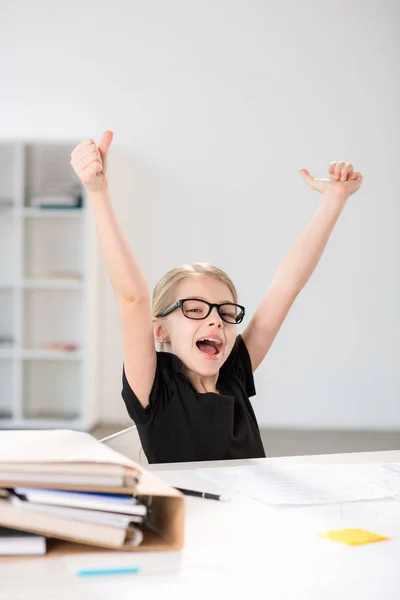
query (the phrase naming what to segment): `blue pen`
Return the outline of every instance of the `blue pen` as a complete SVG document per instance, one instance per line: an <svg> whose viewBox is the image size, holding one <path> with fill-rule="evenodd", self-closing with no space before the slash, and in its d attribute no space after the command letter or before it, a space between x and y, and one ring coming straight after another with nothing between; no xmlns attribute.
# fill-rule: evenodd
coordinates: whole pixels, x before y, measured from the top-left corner
<svg viewBox="0 0 400 600"><path fill-rule="evenodd" d="M86 569L82 569L75 574L79 577L94 576L112 575L135 574L140 572L140 568L136 567L121 567L119 568L108 568Z"/></svg>

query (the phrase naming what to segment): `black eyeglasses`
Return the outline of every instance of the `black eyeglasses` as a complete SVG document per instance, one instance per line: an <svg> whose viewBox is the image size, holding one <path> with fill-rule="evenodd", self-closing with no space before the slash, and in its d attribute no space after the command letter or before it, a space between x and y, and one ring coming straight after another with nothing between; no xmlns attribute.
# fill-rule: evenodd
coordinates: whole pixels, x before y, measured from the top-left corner
<svg viewBox="0 0 400 600"><path fill-rule="evenodd" d="M193 298L195 299L182 299L178 301L172 306L156 316L160 317L164 317L180 307L185 317L192 319L199 320L207 318L215 306L221 319L226 322L232 324L238 324L242 322L245 314L245 307L234 303L214 304L208 302L204 300Z"/></svg>

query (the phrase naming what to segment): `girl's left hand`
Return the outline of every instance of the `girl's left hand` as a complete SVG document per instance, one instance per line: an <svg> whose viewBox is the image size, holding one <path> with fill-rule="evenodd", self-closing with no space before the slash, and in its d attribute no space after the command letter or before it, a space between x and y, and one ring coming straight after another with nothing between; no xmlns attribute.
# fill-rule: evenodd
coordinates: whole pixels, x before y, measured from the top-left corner
<svg viewBox="0 0 400 600"><path fill-rule="evenodd" d="M335 161L330 164L328 171L329 179L314 179L306 169L301 169L300 173L303 179L310 187L312 189L321 193L327 192L327 191L335 193L346 199L360 188L363 178L363 176L358 172L353 170L353 165L349 163Z"/></svg>

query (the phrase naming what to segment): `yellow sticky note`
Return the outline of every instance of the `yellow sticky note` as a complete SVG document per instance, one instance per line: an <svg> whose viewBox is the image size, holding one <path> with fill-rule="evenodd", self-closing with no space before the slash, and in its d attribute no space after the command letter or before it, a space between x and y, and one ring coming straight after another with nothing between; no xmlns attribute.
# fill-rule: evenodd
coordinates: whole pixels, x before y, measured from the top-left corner
<svg viewBox="0 0 400 600"><path fill-rule="evenodd" d="M359 529L343 529L339 530L329 531L320 536L328 539L349 545L354 546L370 543L389 540L390 538L373 533L365 530Z"/></svg>

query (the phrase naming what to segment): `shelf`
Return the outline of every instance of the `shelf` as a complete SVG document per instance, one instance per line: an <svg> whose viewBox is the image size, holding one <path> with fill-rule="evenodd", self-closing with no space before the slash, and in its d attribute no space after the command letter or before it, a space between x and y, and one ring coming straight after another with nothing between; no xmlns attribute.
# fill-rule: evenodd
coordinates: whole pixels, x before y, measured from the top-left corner
<svg viewBox="0 0 400 600"><path fill-rule="evenodd" d="M64 361L80 361L83 357L83 353L80 351L45 350L40 349L25 349L16 354L25 360L41 360Z"/></svg>
<svg viewBox="0 0 400 600"><path fill-rule="evenodd" d="M64 428L81 430L85 429L83 425L82 419L79 415L63 418L32 418L16 419L12 418L12 415L8 416L6 412L3 416L0 411L0 427L6 427L9 429L64 429Z"/></svg>
<svg viewBox="0 0 400 600"><path fill-rule="evenodd" d="M69 142L61 143L45 143L26 144L24 156L25 162L25 206L30 207L30 198L49 194L65 193L74 195L80 193L80 187L79 182L70 164L71 152L74 148L74 144Z"/></svg>
<svg viewBox="0 0 400 600"><path fill-rule="evenodd" d="M83 367L79 362L56 362L47 358L46 360L37 360L25 362L23 366L23 389L22 416L29 419L52 420L64 419L69 420L76 418L80 414L81 406L82 381Z"/></svg>
<svg viewBox="0 0 400 600"><path fill-rule="evenodd" d="M79 290L45 289L47 290L26 290L23 301L24 320L22 334L22 344L23 348L39 349L50 344L66 343L81 346L83 333L84 319L83 315L84 297Z"/></svg>
<svg viewBox="0 0 400 600"><path fill-rule="evenodd" d="M48 208L26 207L18 210L18 214L23 217L27 218L36 219L82 219L85 215L85 209L81 208L56 209Z"/></svg>
<svg viewBox="0 0 400 600"><path fill-rule="evenodd" d="M24 360L41 360L64 361L83 361L84 355L81 350L73 351L52 350L32 349L27 349L21 350L14 348L0 348L0 361L7 361L20 358Z"/></svg>
<svg viewBox="0 0 400 600"><path fill-rule="evenodd" d="M32 290L36 289L41 290L78 290L82 287L83 283L82 279L54 278L29 278L23 280L20 285L25 289L29 289Z"/></svg>
<svg viewBox="0 0 400 600"><path fill-rule="evenodd" d="M96 406L92 373L95 365L94 339L96 293L91 287L96 284L97 268L97 250L92 219L88 218L87 194L70 165L70 154L79 141L68 140L53 142L18 141L0 142L0 428L75 428L83 430L90 428L96 421ZM55 200L63 201L59 194L66 194L65 202L76 199L80 206L63 206L41 207L39 202ZM76 351L51 349L62 343L76 345Z"/></svg>
<svg viewBox="0 0 400 600"><path fill-rule="evenodd" d="M29 278L18 281L0 281L0 291L12 291L13 288L20 288L32 290L80 290L84 285L84 276L75 279L73 278Z"/></svg>
<svg viewBox="0 0 400 600"><path fill-rule="evenodd" d="M1 347L0 348L0 360L10 360L14 359L17 355L15 348Z"/></svg>
<svg viewBox="0 0 400 600"><path fill-rule="evenodd" d="M62 423L65 427L65 424L69 422L78 420L79 416L77 412L66 413L64 416L60 417L60 415L53 411L49 410L43 410L36 412L34 417L26 417L30 422L34 421L38 421L44 423L55 422Z"/></svg>
<svg viewBox="0 0 400 600"><path fill-rule="evenodd" d="M40 279L45 278L47 274L60 272L69 273L82 273L85 262L84 237L85 219L57 219L52 221L35 218L23 220L23 234L24 248L22 276L25 279Z"/></svg>

